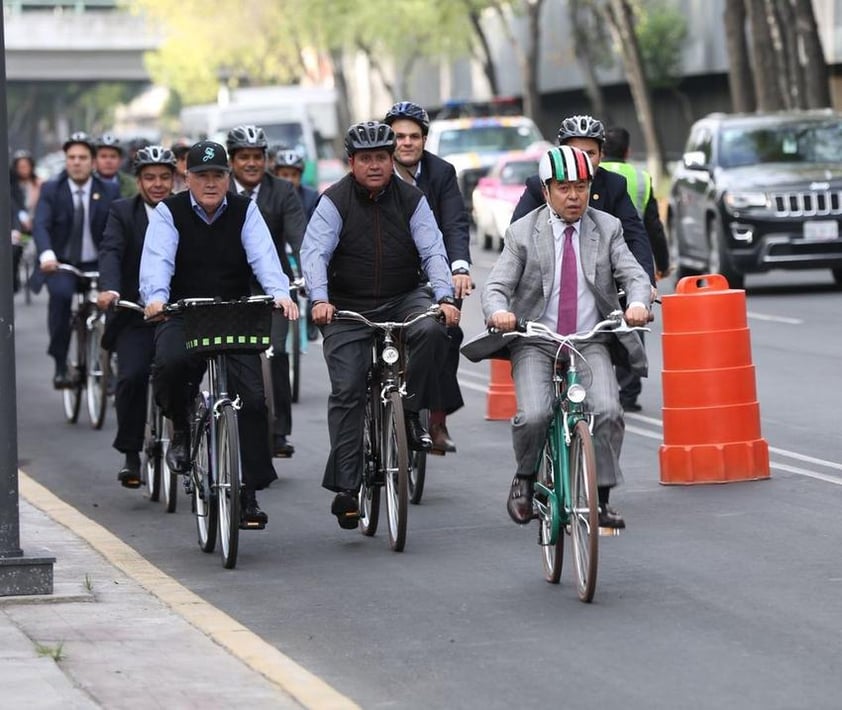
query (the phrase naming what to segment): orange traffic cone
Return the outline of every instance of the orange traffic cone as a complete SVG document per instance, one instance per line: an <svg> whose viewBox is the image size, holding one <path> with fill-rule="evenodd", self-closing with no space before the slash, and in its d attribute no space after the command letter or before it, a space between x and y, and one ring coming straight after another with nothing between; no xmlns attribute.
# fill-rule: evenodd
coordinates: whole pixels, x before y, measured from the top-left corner
<svg viewBox="0 0 842 710"><path fill-rule="evenodd" d="M511 364L508 360L490 359L490 379L487 391L487 403L486 420L503 420L512 418L516 412L516 398L514 385L511 375Z"/></svg>
<svg viewBox="0 0 842 710"><path fill-rule="evenodd" d="M719 274L682 278L676 286L676 294L662 297L663 337L663 421L664 443L660 448L660 483L665 484L719 483L769 478L768 443L760 436L760 418L746 317L745 291L730 289L726 279Z"/></svg>

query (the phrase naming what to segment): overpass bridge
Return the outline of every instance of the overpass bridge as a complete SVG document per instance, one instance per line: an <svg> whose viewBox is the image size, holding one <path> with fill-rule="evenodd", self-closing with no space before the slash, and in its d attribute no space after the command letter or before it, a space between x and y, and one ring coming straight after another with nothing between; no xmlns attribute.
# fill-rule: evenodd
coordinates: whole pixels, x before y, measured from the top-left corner
<svg viewBox="0 0 842 710"><path fill-rule="evenodd" d="M132 13L114 0L67 0L63 2L47 2L43 0L3 0L7 82L39 82L60 81L85 82L108 81L150 81L143 60L144 53L157 48L162 40L162 33L156 28L150 27L143 17Z"/></svg>

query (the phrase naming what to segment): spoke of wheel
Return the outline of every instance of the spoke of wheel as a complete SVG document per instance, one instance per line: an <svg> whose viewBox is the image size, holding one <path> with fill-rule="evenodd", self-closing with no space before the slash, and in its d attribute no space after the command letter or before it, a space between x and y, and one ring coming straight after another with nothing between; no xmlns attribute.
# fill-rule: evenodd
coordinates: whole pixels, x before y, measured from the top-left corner
<svg viewBox="0 0 842 710"><path fill-rule="evenodd" d="M570 454L571 503L573 508L571 524L571 531L573 538L573 547L579 597L582 601L590 602L595 592L598 562L598 509L595 456L592 439L586 422L580 420L574 428L571 440Z"/></svg>

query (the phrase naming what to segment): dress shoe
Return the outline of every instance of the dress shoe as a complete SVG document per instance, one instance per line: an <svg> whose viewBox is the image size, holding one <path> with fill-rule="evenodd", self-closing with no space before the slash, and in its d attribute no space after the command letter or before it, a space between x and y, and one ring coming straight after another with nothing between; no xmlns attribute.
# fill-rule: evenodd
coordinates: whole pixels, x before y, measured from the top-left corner
<svg viewBox="0 0 842 710"><path fill-rule="evenodd" d="M179 473L186 473L190 467L189 436L189 431L185 429L174 429L171 441L165 457L167 465L172 472Z"/></svg>
<svg viewBox="0 0 842 710"><path fill-rule="evenodd" d="M244 488L241 491L241 518L240 529L263 530L268 522L268 515L260 509L254 491Z"/></svg>
<svg viewBox="0 0 842 710"><path fill-rule="evenodd" d="M358 496L354 491L344 490L336 494L331 507L331 513L336 516L340 527L344 529L356 529L358 526L360 514L358 502Z"/></svg>
<svg viewBox="0 0 842 710"><path fill-rule="evenodd" d="M286 436L282 435L277 435L273 437L273 447L272 449L273 457L280 458L291 458L294 453L294 446L287 441Z"/></svg>
<svg viewBox="0 0 842 710"><path fill-rule="evenodd" d="M405 411L406 428L409 448L416 451L428 451L432 448L433 442L431 437L420 421L418 413Z"/></svg>
<svg viewBox="0 0 842 710"><path fill-rule="evenodd" d="M139 455L136 453L131 454L126 454L126 458L124 466L118 473L118 479L125 488L135 489L139 488L142 484Z"/></svg>
<svg viewBox="0 0 842 710"><path fill-rule="evenodd" d="M620 513L606 505L599 505L599 527L603 528L618 529L624 529L626 526L625 522Z"/></svg>
<svg viewBox="0 0 842 710"><path fill-rule="evenodd" d="M513 521L519 524L527 524L534 517L533 510L534 477L526 478L515 476L512 482L509 497L507 503L507 510Z"/></svg>
<svg viewBox="0 0 842 710"><path fill-rule="evenodd" d="M431 424L430 429L430 434L432 441L432 446L431 453L438 454L452 453L456 452L456 446L450 437L445 423L439 424Z"/></svg>
<svg viewBox="0 0 842 710"><path fill-rule="evenodd" d="M628 401L624 402L621 402L621 406L625 412L639 412L642 410L642 406L636 401Z"/></svg>
<svg viewBox="0 0 842 710"><path fill-rule="evenodd" d="M71 387L73 383L72 380L68 374L66 367L56 367L55 373L53 379L53 385L55 389L66 389Z"/></svg>

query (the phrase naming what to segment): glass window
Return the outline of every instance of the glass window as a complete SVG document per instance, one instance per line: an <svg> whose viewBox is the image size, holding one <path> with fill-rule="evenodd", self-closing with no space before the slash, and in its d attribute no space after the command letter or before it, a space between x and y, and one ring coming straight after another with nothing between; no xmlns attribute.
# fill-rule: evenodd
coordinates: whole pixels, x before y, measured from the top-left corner
<svg viewBox="0 0 842 710"><path fill-rule="evenodd" d="M437 153L441 157L456 153L505 151L523 150L533 143L542 140L540 134L530 126L515 126L490 125L458 129L454 129L443 131L440 137Z"/></svg>
<svg viewBox="0 0 842 710"><path fill-rule="evenodd" d="M811 122L789 123L772 126L727 128L723 130L720 139L720 164L724 167L735 167L771 163L805 163L842 162L842 122L829 121L825 122Z"/></svg>

